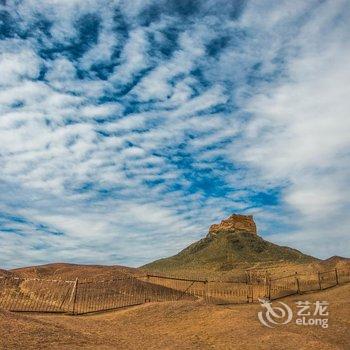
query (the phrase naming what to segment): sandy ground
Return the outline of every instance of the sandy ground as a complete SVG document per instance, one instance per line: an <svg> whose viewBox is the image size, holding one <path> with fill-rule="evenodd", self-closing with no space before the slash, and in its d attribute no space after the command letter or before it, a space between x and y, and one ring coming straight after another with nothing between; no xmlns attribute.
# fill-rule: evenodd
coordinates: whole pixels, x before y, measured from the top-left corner
<svg viewBox="0 0 350 350"><path fill-rule="evenodd" d="M319 326L298 326L294 322L271 329L260 324L256 314L262 309L260 305L249 304L224 306L206 305L201 302L175 302L151 303L140 306L112 312L87 316L39 315L18 314L0 311L0 349L142 349L279 349L333 349L350 349L350 284L323 291L323 292L290 297L283 299L295 311L295 301L301 300L313 302L319 300L329 301L329 329L324 329Z"/></svg>

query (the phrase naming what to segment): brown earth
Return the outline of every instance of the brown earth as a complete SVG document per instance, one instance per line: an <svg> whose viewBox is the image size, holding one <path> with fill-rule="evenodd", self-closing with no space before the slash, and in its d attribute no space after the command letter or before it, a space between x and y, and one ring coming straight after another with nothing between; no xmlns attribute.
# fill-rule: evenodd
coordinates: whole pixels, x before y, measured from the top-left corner
<svg viewBox="0 0 350 350"><path fill-rule="evenodd" d="M294 296L282 300L295 310L294 302L299 300L310 301L325 300L329 302L329 328L325 329L315 326L301 326L291 323L270 329L260 324L256 315L262 306L251 304L226 306L208 305L201 302L173 302L151 303L118 311L87 316L77 316L33 315L15 314L4 311L0 312L0 349L37 349L255 349L294 349L305 349L330 350L350 348L350 304L349 300L350 284L317 293Z"/></svg>

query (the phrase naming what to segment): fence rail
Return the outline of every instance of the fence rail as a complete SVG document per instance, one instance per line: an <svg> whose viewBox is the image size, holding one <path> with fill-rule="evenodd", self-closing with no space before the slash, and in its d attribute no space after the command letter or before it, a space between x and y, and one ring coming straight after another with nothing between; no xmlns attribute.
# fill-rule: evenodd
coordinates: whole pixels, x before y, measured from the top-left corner
<svg viewBox="0 0 350 350"><path fill-rule="evenodd" d="M253 303L263 298L272 300L295 294L326 289L342 283L350 282L350 269L329 270L312 274L296 274L274 278L270 278L267 274L261 283L246 281L246 283L223 281L217 281L199 280L152 275L138 276L131 276L100 281L81 281L77 279L73 281L34 279L30 279L14 277L0 277L0 308L12 311L25 312L45 312L66 313L76 315L105 311L150 302L172 301L183 300L202 300L208 303L221 304L232 304Z"/></svg>

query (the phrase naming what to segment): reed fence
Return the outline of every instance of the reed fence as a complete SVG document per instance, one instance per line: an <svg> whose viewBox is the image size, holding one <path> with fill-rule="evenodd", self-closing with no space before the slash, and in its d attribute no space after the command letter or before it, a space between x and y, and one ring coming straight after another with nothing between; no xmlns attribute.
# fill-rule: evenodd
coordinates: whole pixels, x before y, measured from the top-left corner
<svg viewBox="0 0 350 350"><path fill-rule="evenodd" d="M324 290L342 283L350 282L350 269L334 269L315 273L300 274L296 273L292 275L269 279L267 288L268 292L268 299L272 300L295 294L299 294L309 292L320 290Z"/></svg>
<svg viewBox="0 0 350 350"><path fill-rule="evenodd" d="M0 308L18 312L36 312L65 313L73 315L78 315L104 311L151 302L187 300L202 300L208 303L219 304L231 304L254 303L263 298L274 300L290 295L326 289L343 283L350 282L350 269L329 270L312 274L294 274L280 277L272 278L267 274L263 280L254 283L248 280L244 283L239 282L199 280L156 275L132 276L99 281L89 280L80 281L77 279L73 281L36 279L13 277L0 277Z"/></svg>

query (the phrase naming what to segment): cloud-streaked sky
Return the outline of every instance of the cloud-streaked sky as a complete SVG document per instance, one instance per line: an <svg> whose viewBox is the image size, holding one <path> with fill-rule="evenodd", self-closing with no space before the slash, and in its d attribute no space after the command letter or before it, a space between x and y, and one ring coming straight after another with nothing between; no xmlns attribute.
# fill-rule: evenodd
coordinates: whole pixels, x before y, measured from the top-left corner
<svg viewBox="0 0 350 350"><path fill-rule="evenodd" d="M172 254L205 235L209 225L235 212L254 214L261 236L274 242L294 247L321 258L333 255L350 255L349 179L350 171L350 3L346 0L313 1L141 0L2 0L0 7L0 265L5 268L57 261L130 265L135 266Z"/></svg>

